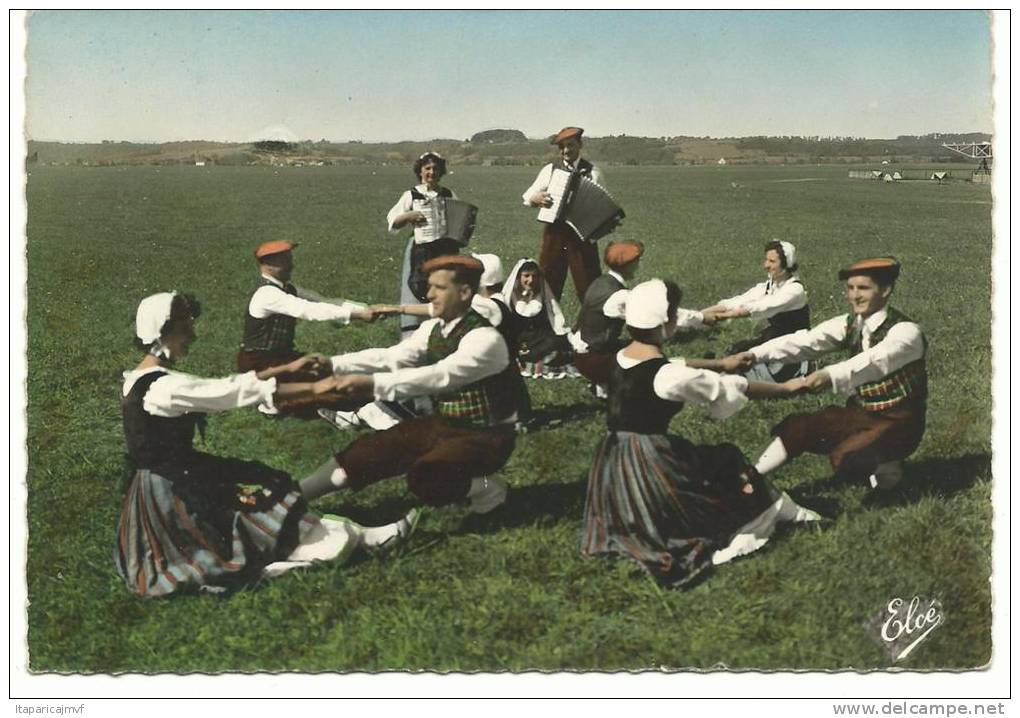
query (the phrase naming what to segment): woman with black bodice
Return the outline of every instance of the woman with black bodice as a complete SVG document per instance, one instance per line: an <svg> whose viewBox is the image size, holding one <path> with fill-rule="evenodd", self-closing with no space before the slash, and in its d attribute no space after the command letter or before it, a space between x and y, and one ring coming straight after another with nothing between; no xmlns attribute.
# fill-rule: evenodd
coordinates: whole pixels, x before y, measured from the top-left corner
<svg viewBox="0 0 1020 718"><path fill-rule="evenodd" d="M589 477L581 549L583 556L618 555L633 559L666 587L683 586L710 567L757 549L767 541L778 521L805 521L819 518L770 486L734 444L696 445L680 437L667 434L670 419L688 403L700 405L715 419L725 419L739 410L748 400L791 395L793 385L749 382L741 376L720 374L712 370L725 368L722 360L669 360L662 354L662 342L674 332L680 291L676 284L654 280L635 286L626 299L626 321L632 342L616 354L609 382L607 432L598 449Z"/></svg>

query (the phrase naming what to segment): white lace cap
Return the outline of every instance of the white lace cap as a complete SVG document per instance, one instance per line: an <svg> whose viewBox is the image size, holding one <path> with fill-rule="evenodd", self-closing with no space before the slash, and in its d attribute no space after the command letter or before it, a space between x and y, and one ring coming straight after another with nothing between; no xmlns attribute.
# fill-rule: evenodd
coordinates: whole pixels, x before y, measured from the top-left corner
<svg viewBox="0 0 1020 718"><path fill-rule="evenodd" d="M626 299L626 306L625 317L627 325L639 329L654 329L666 323L668 319L668 304L666 284L661 279L653 279L637 285L629 293Z"/></svg>
<svg viewBox="0 0 1020 718"><path fill-rule="evenodd" d="M148 296L139 303L136 314L136 336L145 344L150 344L159 340L162 327L170 317L171 307L175 292L164 292Z"/></svg>
<svg viewBox="0 0 1020 718"><path fill-rule="evenodd" d="M795 245L788 241L778 240L786 260L786 267L793 267L797 264L796 257L796 250Z"/></svg>
<svg viewBox="0 0 1020 718"><path fill-rule="evenodd" d="M497 255L491 254L473 254L471 255L483 264L483 272L480 281L481 286L491 287L502 283L505 277L501 261Z"/></svg>

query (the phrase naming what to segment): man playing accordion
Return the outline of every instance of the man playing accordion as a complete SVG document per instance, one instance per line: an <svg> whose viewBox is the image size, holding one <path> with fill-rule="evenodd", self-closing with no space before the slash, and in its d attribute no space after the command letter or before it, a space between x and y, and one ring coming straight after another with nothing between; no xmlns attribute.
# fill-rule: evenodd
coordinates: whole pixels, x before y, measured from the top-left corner
<svg viewBox="0 0 1020 718"><path fill-rule="evenodd" d="M601 273L598 251L595 243L582 239L566 222L560 220L543 225L542 245L539 256L539 265L557 301L561 298L568 266L579 299L583 299L588 287ZM583 129L576 127L566 127L554 136L551 143L559 147L559 159L544 166L533 183L522 196L525 205L536 207L552 207L555 198L549 191L554 169L578 174L604 187L603 173L590 162L580 157Z"/></svg>

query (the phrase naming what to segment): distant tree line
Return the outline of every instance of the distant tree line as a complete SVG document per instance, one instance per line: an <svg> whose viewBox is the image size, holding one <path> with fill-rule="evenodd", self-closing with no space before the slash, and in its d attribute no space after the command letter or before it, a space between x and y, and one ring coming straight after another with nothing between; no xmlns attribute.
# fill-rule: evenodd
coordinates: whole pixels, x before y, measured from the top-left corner
<svg viewBox="0 0 1020 718"><path fill-rule="evenodd" d="M551 161L556 151L547 138L529 139L519 130L499 129L480 132L465 140L445 138L391 143L367 143L360 140L333 142L325 139L300 141L262 140L251 143L223 143L196 141L150 144L108 141L86 144L29 141L29 155L42 164L85 164L91 166L126 164L189 164L200 160L210 164L257 164L408 165L427 150L440 152L452 165L535 166ZM990 135L980 133L932 134L917 136L903 135L893 139L873 139L851 136L759 136L735 138L716 138L687 136L643 137L624 135L585 138L585 155L597 162L612 165L666 165L715 163L722 158L734 163L772 163L867 162L883 159L899 162L965 162L969 160L941 147L942 143L990 141Z"/></svg>

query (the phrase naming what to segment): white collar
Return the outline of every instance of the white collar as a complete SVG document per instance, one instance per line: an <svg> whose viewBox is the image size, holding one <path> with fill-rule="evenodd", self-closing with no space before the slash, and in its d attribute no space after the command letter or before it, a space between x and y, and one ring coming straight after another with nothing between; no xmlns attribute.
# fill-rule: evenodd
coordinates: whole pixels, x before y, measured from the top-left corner
<svg viewBox="0 0 1020 718"><path fill-rule="evenodd" d="M428 189L427 185L419 183L416 187L417 190L423 194L429 195L433 195L438 194L439 186L437 186L437 189L433 190Z"/></svg>
<svg viewBox="0 0 1020 718"><path fill-rule="evenodd" d="M284 283L274 277L268 275L264 273L261 273L261 277L265 279L277 287L284 288Z"/></svg>
<svg viewBox="0 0 1020 718"><path fill-rule="evenodd" d="M622 284L626 287L626 281L621 274L614 270L611 269L607 271L608 275L618 280Z"/></svg>
<svg viewBox="0 0 1020 718"><path fill-rule="evenodd" d="M785 279L779 280L773 280L771 277L767 277L765 284L766 288L770 287L774 289L778 289L785 285L789 281L796 279L796 274L788 274Z"/></svg>
<svg viewBox="0 0 1020 718"><path fill-rule="evenodd" d="M863 320L863 326L867 331L870 334L877 330L885 321L888 315L888 307L883 307L883 308Z"/></svg>
<svg viewBox="0 0 1020 718"><path fill-rule="evenodd" d="M440 318L438 320L440 324L440 328L441 334L446 338L463 319L467 315L465 314L447 322Z"/></svg>

